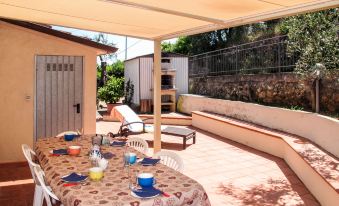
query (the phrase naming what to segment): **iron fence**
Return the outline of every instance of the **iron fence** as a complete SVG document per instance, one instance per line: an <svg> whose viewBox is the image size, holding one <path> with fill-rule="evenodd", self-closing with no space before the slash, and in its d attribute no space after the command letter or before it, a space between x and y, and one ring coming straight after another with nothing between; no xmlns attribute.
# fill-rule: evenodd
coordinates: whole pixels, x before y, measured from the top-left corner
<svg viewBox="0 0 339 206"><path fill-rule="evenodd" d="M287 36L278 36L276 37L270 38L248 43L226 48L189 57L189 76L218 75L252 74L271 73L290 72L294 70L297 59L298 59L296 55L289 56L287 53L287 41L286 43Z"/></svg>

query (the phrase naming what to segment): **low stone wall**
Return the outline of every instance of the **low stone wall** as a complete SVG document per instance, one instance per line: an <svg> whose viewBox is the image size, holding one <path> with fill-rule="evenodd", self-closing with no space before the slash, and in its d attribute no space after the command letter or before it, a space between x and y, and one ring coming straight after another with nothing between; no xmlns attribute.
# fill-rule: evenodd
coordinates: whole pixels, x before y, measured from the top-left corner
<svg viewBox="0 0 339 206"><path fill-rule="evenodd" d="M279 130L304 137L316 143L332 154L339 158L339 152L338 148L339 142L339 121L331 118L314 113L286 109L236 101L217 99L196 95L188 95L180 95L177 106L177 110L182 113L191 114L192 111L205 111L219 114L254 123L260 125Z"/></svg>
<svg viewBox="0 0 339 206"><path fill-rule="evenodd" d="M279 74L267 74L245 75L233 75L198 77L189 77L189 93L193 94L204 95L216 98L261 103L271 105L277 105L285 107L293 107L298 106L308 110L310 110L315 101L314 94L315 88L311 81L307 81L294 73L283 73ZM339 113L339 71L323 78L320 83L320 110Z"/></svg>

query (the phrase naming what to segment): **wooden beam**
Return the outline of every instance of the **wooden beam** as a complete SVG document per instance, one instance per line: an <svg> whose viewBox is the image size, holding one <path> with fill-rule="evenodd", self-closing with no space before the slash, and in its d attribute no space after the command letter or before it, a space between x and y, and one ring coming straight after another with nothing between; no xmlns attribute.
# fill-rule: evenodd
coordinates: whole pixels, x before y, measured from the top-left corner
<svg viewBox="0 0 339 206"><path fill-rule="evenodd" d="M154 37L156 39L160 39L165 40L182 36L186 36L191 35L208 32L217 30L249 24L254 23L275 19L296 15L309 12L313 12L327 9L331 8L335 8L339 6L339 0L318 0L320 1L309 2L311 3L300 4L296 6L287 7L280 9L268 12L246 16L225 21L221 24L211 24L204 26L196 27L189 29L176 32L160 36Z"/></svg>
<svg viewBox="0 0 339 206"><path fill-rule="evenodd" d="M154 105L154 135L154 153L155 153L161 150L161 40L157 39L159 40L154 40L154 56L153 71L154 91L154 99L153 97Z"/></svg>

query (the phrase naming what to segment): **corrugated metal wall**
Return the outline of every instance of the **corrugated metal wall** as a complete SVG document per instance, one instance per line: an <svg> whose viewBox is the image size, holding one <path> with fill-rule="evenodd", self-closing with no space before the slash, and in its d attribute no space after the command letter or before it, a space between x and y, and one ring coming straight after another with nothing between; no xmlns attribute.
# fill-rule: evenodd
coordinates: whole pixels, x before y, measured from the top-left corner
<svg viewBox="0 0 339 206"><path fill-rule="evenodd" d="M140 58L140 99L153 99L153 58Z"/></svg>
<svg viewBox="0 0 339 206"><path fill-rule="evenodd" d="M153 99L153 58L149 57L141 57L125 62L125 76L126 82L129 78L133 81L134 87L134 95L133 102L136 104L140 104L140 99ZM177 99L180 94L188 94L188 58L184 57L171 57L171 64L173 69L176 69L175 85L177 89ZM140 64L140 79L139 78L139 62ZM141 81L139 85L139 80Z"/></svg>
<svg viewBox="0 0 339 206"><path fill-rule="evenodd" d="M177 89L176 97L178 100L178 96L181 94L187 94L188 92L188 58L186 57L173 57L172 59L171 57L171 62L172 68L176 69L176 74L175 85Z"/></svg>
<svg viewBox="0 0 339 206"><path fill-rule="evenodd" d="M132 82L134 86L134 92L133 99L133 103L138 105L140 104L140 100L139 75L139 58L131 60L125 62L125 67L124 72L125 82L126 82L130 79Z"/></svg>

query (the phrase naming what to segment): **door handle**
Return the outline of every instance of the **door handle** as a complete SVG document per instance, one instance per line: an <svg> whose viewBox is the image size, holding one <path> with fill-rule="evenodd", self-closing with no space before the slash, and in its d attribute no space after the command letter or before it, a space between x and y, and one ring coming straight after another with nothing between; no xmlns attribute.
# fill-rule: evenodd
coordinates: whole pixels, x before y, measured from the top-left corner
<svg viewBox="0 0 339 206"><path fill-rule="evenodd" d="M76 112L79 113L80 113L80 103L73 105L73 107L76 107Z"/></svg>

